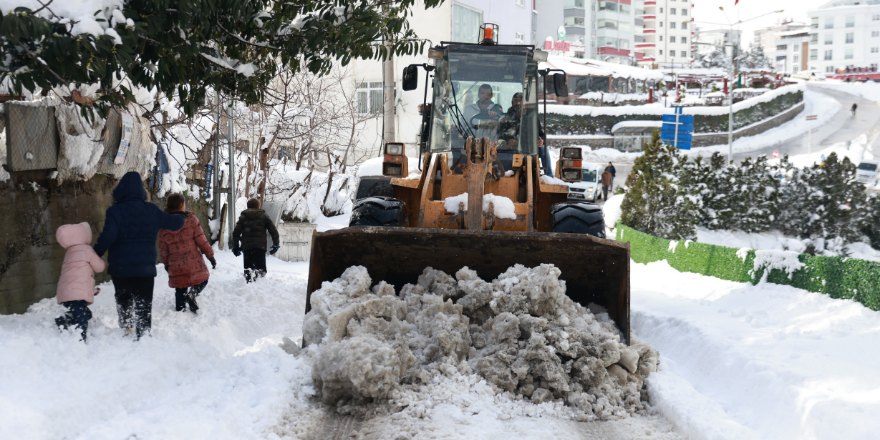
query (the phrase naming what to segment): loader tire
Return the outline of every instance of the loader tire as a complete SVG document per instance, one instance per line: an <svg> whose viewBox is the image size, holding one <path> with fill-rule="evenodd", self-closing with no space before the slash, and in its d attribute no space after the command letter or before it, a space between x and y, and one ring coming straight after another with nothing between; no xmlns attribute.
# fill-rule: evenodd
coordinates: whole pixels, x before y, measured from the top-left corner
<svg viewBox="0 0 880 440"><path fill-rule="evenodd" d="M374 197L368 197L357 201L353 207L349 226L384 226L389 227L406 226L407 220L407 211L405 203L403 201L390 197L376 196Z"/></svg>
<svg viewBox="0 0 880 440"><path fill-rule="evenodd" d="M555 203L551 208L552 231L565 233L586 234L601 238L605 238L605 229L603 212L600 206L581 202Z"/></svg>

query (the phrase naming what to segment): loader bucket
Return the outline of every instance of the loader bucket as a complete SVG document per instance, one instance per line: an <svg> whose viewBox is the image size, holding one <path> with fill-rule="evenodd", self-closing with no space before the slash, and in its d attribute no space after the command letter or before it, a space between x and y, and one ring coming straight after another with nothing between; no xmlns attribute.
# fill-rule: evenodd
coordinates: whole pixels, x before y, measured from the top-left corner
<svg viewBox="0 0 880 440"><path fill-rule="evenodd" d="M491 281L516 263L529 267L535 267L543 263L551 263L561 270L560 278L566 282L566 293L574 301L586 306L591 303L603 306L621 331L628 345L630 341L629 301L630 297L629 270L630 253L629 244L580 234L523 232L479 231L360 226L325 232L315 232L313 237L308 280L306 313L310 310L310 294L321 287L322 282L337 279L349 266L360 265L367 269L374 283L385 280L399 291L406 283L416 284L419 276L428 265L452 275L464 266L474 269L483 280Z"/></svg>

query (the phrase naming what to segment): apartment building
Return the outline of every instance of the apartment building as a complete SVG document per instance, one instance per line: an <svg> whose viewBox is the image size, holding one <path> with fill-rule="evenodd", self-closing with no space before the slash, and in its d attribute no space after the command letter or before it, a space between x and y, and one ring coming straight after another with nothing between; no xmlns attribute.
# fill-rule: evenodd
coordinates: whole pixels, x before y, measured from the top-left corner
<svg viewBox="0 0 880 440"><path fill-rule="evenodd" d="M554 49L555 54L591 59L620 64L635 65L643 55L636 46L643 41L641 35L643 7L643 0L536 0L537 10L537 39L545 41L545 47ZM568 43L563 45L560 51L560 43Z"/></svg>
<svg viewBox="0 0 880 440"><path fill-rule="evenodd" d="M809 69L829 73L848 67L877 67L880 62L880 0L835 0L808 12L810 19L810 36L811 48L809 54Z"/></svg>
<svg viewBox="0 0 880 440"><path fill-rule="evenodd" d="M783 19L775 25L754 31L752 45L761 47L766 57L774 63L774 67L781 72L791 72L793 59L796 54L793 53L793 46L798 43L798 49L802 50L800 43L792 41L788 36L793 35L799 35L803 32L809 30L810 26L803 22L794 21L793 19ZM806 56L802 54L798 54L798 59L801 60Z"/></svg>
<svg viewBox="0 0 880 440"><path fill-rule="evenodd" d="M692 16L693 6L689 0L644 0L644 9L642 34L644 41L636 45L636 50L643 51L644 56L638 63L653 67L665 65L684 65L691 61L692 32L693 20Z"/></svg>
<svg viewBox="0 0 880 440"><path fill-rule="evenodd" d="M775 50L771 59L777 71L783 73L788 73L792 74L809 69L809 58L818 56L818 50L815 46L811 45L811 36L810 29L805 28L803 29L776 33Z"/></svg>

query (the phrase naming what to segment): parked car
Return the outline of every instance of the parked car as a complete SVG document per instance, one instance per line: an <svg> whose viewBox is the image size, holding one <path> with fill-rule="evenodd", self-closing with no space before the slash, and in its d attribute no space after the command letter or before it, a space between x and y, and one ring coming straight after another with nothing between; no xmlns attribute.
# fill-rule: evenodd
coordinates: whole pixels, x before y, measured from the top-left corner
<svg viewBox="0 0 880 440"><path fill-rule="evenodd" d="M874 181L878 176L877 172L878 166L878 161L865 161L859 164L856 176L858 181L867 184Z"/></svg>
<svg viewBox="0 0 880 440"><path fill-rule="evenodd" d="M601 184L600 182L602 169L600 165L586 164L582 167L583 173L582 181L578 182L572 182L568 183L569 189L568 200L573 201L585 201L594 203L601 198Z"/></svg>

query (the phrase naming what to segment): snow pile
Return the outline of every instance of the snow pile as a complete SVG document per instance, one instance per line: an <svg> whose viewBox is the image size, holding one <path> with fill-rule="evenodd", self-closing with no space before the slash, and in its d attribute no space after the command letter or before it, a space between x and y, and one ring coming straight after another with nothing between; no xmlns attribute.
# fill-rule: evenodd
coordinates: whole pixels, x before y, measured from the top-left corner
<svg viewBox="0 0 880 440"><path fill-rule="evenodd" d="M90 179L97 171L97 166L104 150L103 140L101 136L106 120L102 118L95 117L88 121L80 116L78 107L72 104L60 104L55 107L56 123L60 140L60 150L58 166L59 174L58 179L63 180L69 177L81 175L86 179Z"/></svg>
<svg viewBox="0 0 880 440"><path fill-rule="evenodd" d="M495 217L506 219L516 219L515 207L512 200L503 196L498 196L491 193L483 195L483 211L488 213L491 203ZM444 205L446 212L455 215L459 214L459 206L463 203L463 210L467 212L468 197L468 193L466 192L457 196L449 197L444 200Z"/></svg>
<svg viewBox="0 0 880 440"><path fill-rule="evenodd" d="M776 269L784 271L791 277L798 270L804 267L804 263L800 262L798 258L800 254L796 251L774 250L757 250L754 262L754 266L753 270L756 272L761 269L766 269L763 274L762 278L762 282L767 280L769 273L772 269Z"/></svg>
<svg viewBox="0 0 880 440"><path fill-rule="evenodd" d="M570 407L575 417L610 419L645 413L644 379L657 368L658 354L651 346L635 341L629 348L621 342L620 334L606 313L581 307L565 295L565 282L558 279L562 272L550 264L530 269L516 264L490 283L480 279L475 271L464 267L453 276L427 267L414 285L407 283L396 297L394 287L383 282L374 285L365 267L352 266L333 282L327 282L311 296L312 309L304 318L303 337L313 362L312 379L324 402L340 406L387 399L392 405L409 406L417 403L403 398L407 392L419 392L440 380L464 381L472 385L484 381L494 394L538 404L550 402Z"/></svg>
<svg viewBox="0 0 880 440"><path fill-rule="evenodd" d="M545 175L541 175L540 178L541 183L545 184L554 185L568 185L562 180L551 176Z"/></svg>
<svg viewBox="0 0 880 440"><path fill-rule="evenodd" d="M806 254L809 245L813 242L809 239L801 239L784 235L781 231L771 230L766 232L754 233L732 230L713 230L697 227L697 242L735 248L742 248L768 250L788 250ZM871 248L868 244L858 242L841 245L839 253L833 249L825 248L815 255L834 256L843 255L854 258L872 261L880 261L880 251ZM607 202L604 209L607 210Z"/></svg>

